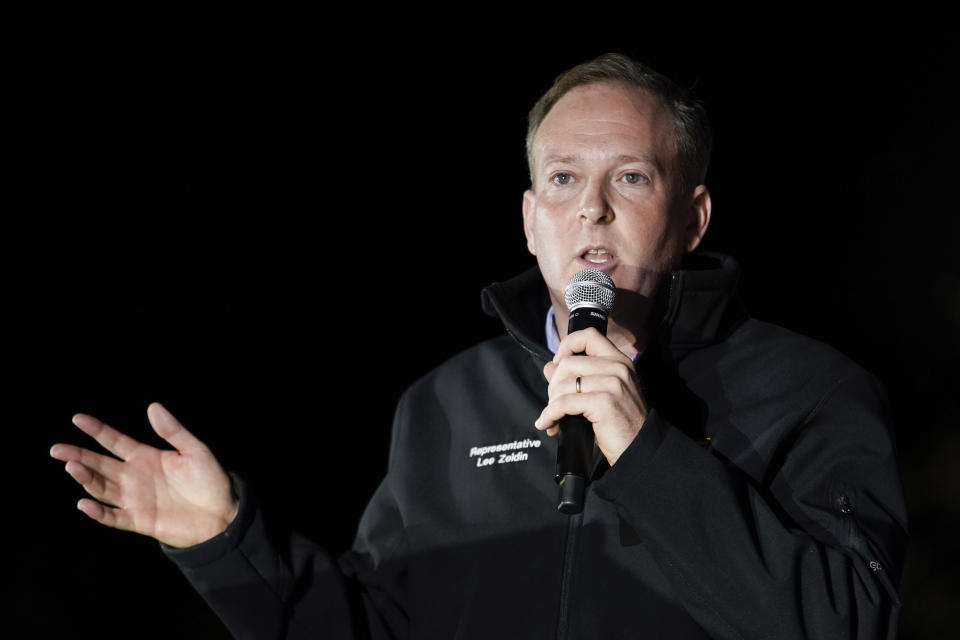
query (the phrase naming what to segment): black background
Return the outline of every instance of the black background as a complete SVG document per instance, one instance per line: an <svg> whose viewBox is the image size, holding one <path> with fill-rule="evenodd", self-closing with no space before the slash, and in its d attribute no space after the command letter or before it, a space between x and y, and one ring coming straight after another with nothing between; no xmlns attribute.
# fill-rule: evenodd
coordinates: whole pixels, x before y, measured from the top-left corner
<svg viewBox="0 0 960 640"><path fill-rule="evenodd" d="M3 362L9 468L6 490L7 553L14 557L12 610L40 637L68 631L105 638L228 637L217 619L149 539L100 527L73 508L82 491L46 453L54 441L85 442L69 421L75 411L89 412L141 439L156 443L143 410L159 399L250 484L272 514L336 551L346 549L362 509L383 472L394 403L407 385L450 355L502 329L479 310L479 288L534 264L525 249L520 218L521 195L527 185L523 141L526 112L559 71L610 49L633 55L694 88L710 112L717 140L709 178L715 214L703 248L731 252L744 266L743 293L754 315L832 343L882 378L891 398L913 538L903 583L902 638L939 637L958 631L951 608L960 596L949 564L958 527L958 386L960 283L956 254L956 59L944 17L916 9L895 16L855 9L652 13L625 5L593 20L558 6L522 25L481 12L345 18L317 14L173 15L42 15L14 23L7 84L8 194L2 242Z"/></svg>

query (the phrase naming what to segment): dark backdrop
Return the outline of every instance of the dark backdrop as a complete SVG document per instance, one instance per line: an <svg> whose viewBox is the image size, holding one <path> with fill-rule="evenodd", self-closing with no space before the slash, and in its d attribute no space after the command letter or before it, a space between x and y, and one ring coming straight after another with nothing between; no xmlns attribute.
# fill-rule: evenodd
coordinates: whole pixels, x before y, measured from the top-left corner
<svg viewBox="0 0 960 640"><path fill-rule="evenodd" d="M379 26L321 16L55 15L26 20L13 53L7 100L17 112L6 124L13 141L2 249L3 357L8 432L13 433L5 508L8 553L14 556L12 608L43 636L85 627L103 637L227 637L220 624L151 540L99 527L73 508L82 491L46 453L53 441L85 442L69 421L77 410L91 413L139 438L155 442L143 412L150 401L160 400L215 451L224 465L241 473L273 514L338 552L346 548L365 502L384 471L393 405L404 388L437 363L501 328L479 310L479 289L534 264L525 249L520 221L521 193L527 187L523 142L526 112L558 71L609 49L632 54L694 88L711 112L717 143L710 177L715 214L704 248L732 253L744 266L743 293L754 315L832 343L881 377L891 397L913 539L903 584L903 638L924 637L957 628L947 605L960 597L948 564L958 527L957 419L960 289L957 259L955 58L936 15L880 16L859 12L734 12L656 16L627 7L592 26L557 8L551 24L535 21L509 33L494 19L441 17L433 27L402 27L390 17ZM610 34L609 26L629 23L630 33Z"/></svg>

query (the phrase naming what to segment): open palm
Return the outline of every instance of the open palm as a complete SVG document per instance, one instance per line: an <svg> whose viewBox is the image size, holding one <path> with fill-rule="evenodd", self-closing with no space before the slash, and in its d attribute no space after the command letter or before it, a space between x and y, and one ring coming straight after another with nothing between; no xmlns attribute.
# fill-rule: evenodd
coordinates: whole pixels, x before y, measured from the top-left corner
<svg viewBox="0 0 960 640"><path fill-rule="evenodd" d="M220 534L235 516L237 508L232 498L229 478L208 448L184 427L158 402L147 407L148 418L156 433L173 446L175 450L161 450L133 439L89 415L77 414L73 419L74 424L116 457L101 454L73 445L55 444L49 453L53 458L66 462L66 470L95 500L86 498L79 500L78 509L104 525L148 535L173 547L192 546Z"/></svg>

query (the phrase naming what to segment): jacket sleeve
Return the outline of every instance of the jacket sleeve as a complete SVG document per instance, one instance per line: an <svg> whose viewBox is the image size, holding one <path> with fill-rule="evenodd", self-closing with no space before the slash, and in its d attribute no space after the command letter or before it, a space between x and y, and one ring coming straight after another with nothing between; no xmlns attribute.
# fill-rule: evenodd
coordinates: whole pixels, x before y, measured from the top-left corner
<svg viewBox="0 0 960 640"><path fill-rule="evenodd" d="M237 639L298 639L405 638L407 625L402 601L404 566L390 554L402 546L404 539L401 519L387 478L383 481L368 504L361 521L354 549L337 559L315 544L295 533L271 531L242 479L231 473L234 491L239 503L238 515L223 534L201 544L183 550L161 545L164 552L178 567Z"/></svg>
<svg viewBox="0 0 960 640"><path fill-rule="evenodd" d="M852 364L804 420L780 445L759 482L739 469L737 463L700 446L652 410L638 437L605 476L594 484L599 496L613 502L621 518L631 526L684 596L684 606L700 625L717 638L891 638L895 635L900 604L897 591L906 538L906 514L880 387L870 375Z"/></svg>
<svg viewBox="0 0 960 640"><path fill-rule="evenodd" d="M314 544L295 534L287 536L281 545L272 538L265 525L261 511L254 502L242 480L234 474L233 485L240 506L239 513L224 533L199 545L183 549L161 545L164 552L177 566L237 639L320 638L353 638L354 634L350 586L339 570L336 561Z"/></svg>

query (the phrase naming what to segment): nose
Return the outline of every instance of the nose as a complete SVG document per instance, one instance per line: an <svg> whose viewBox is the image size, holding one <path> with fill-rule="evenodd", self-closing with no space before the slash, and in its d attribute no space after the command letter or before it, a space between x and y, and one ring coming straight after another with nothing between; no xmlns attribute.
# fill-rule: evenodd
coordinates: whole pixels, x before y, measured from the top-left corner
<svg viewBox="0 0 960 640"><path fill-rule="evenodd" d="M595 224L609 223L613 218L613 212L609 205L608 199L601 185L593 184L586 187L581 194L577 215L581 222L589 222Z"/></svg>

